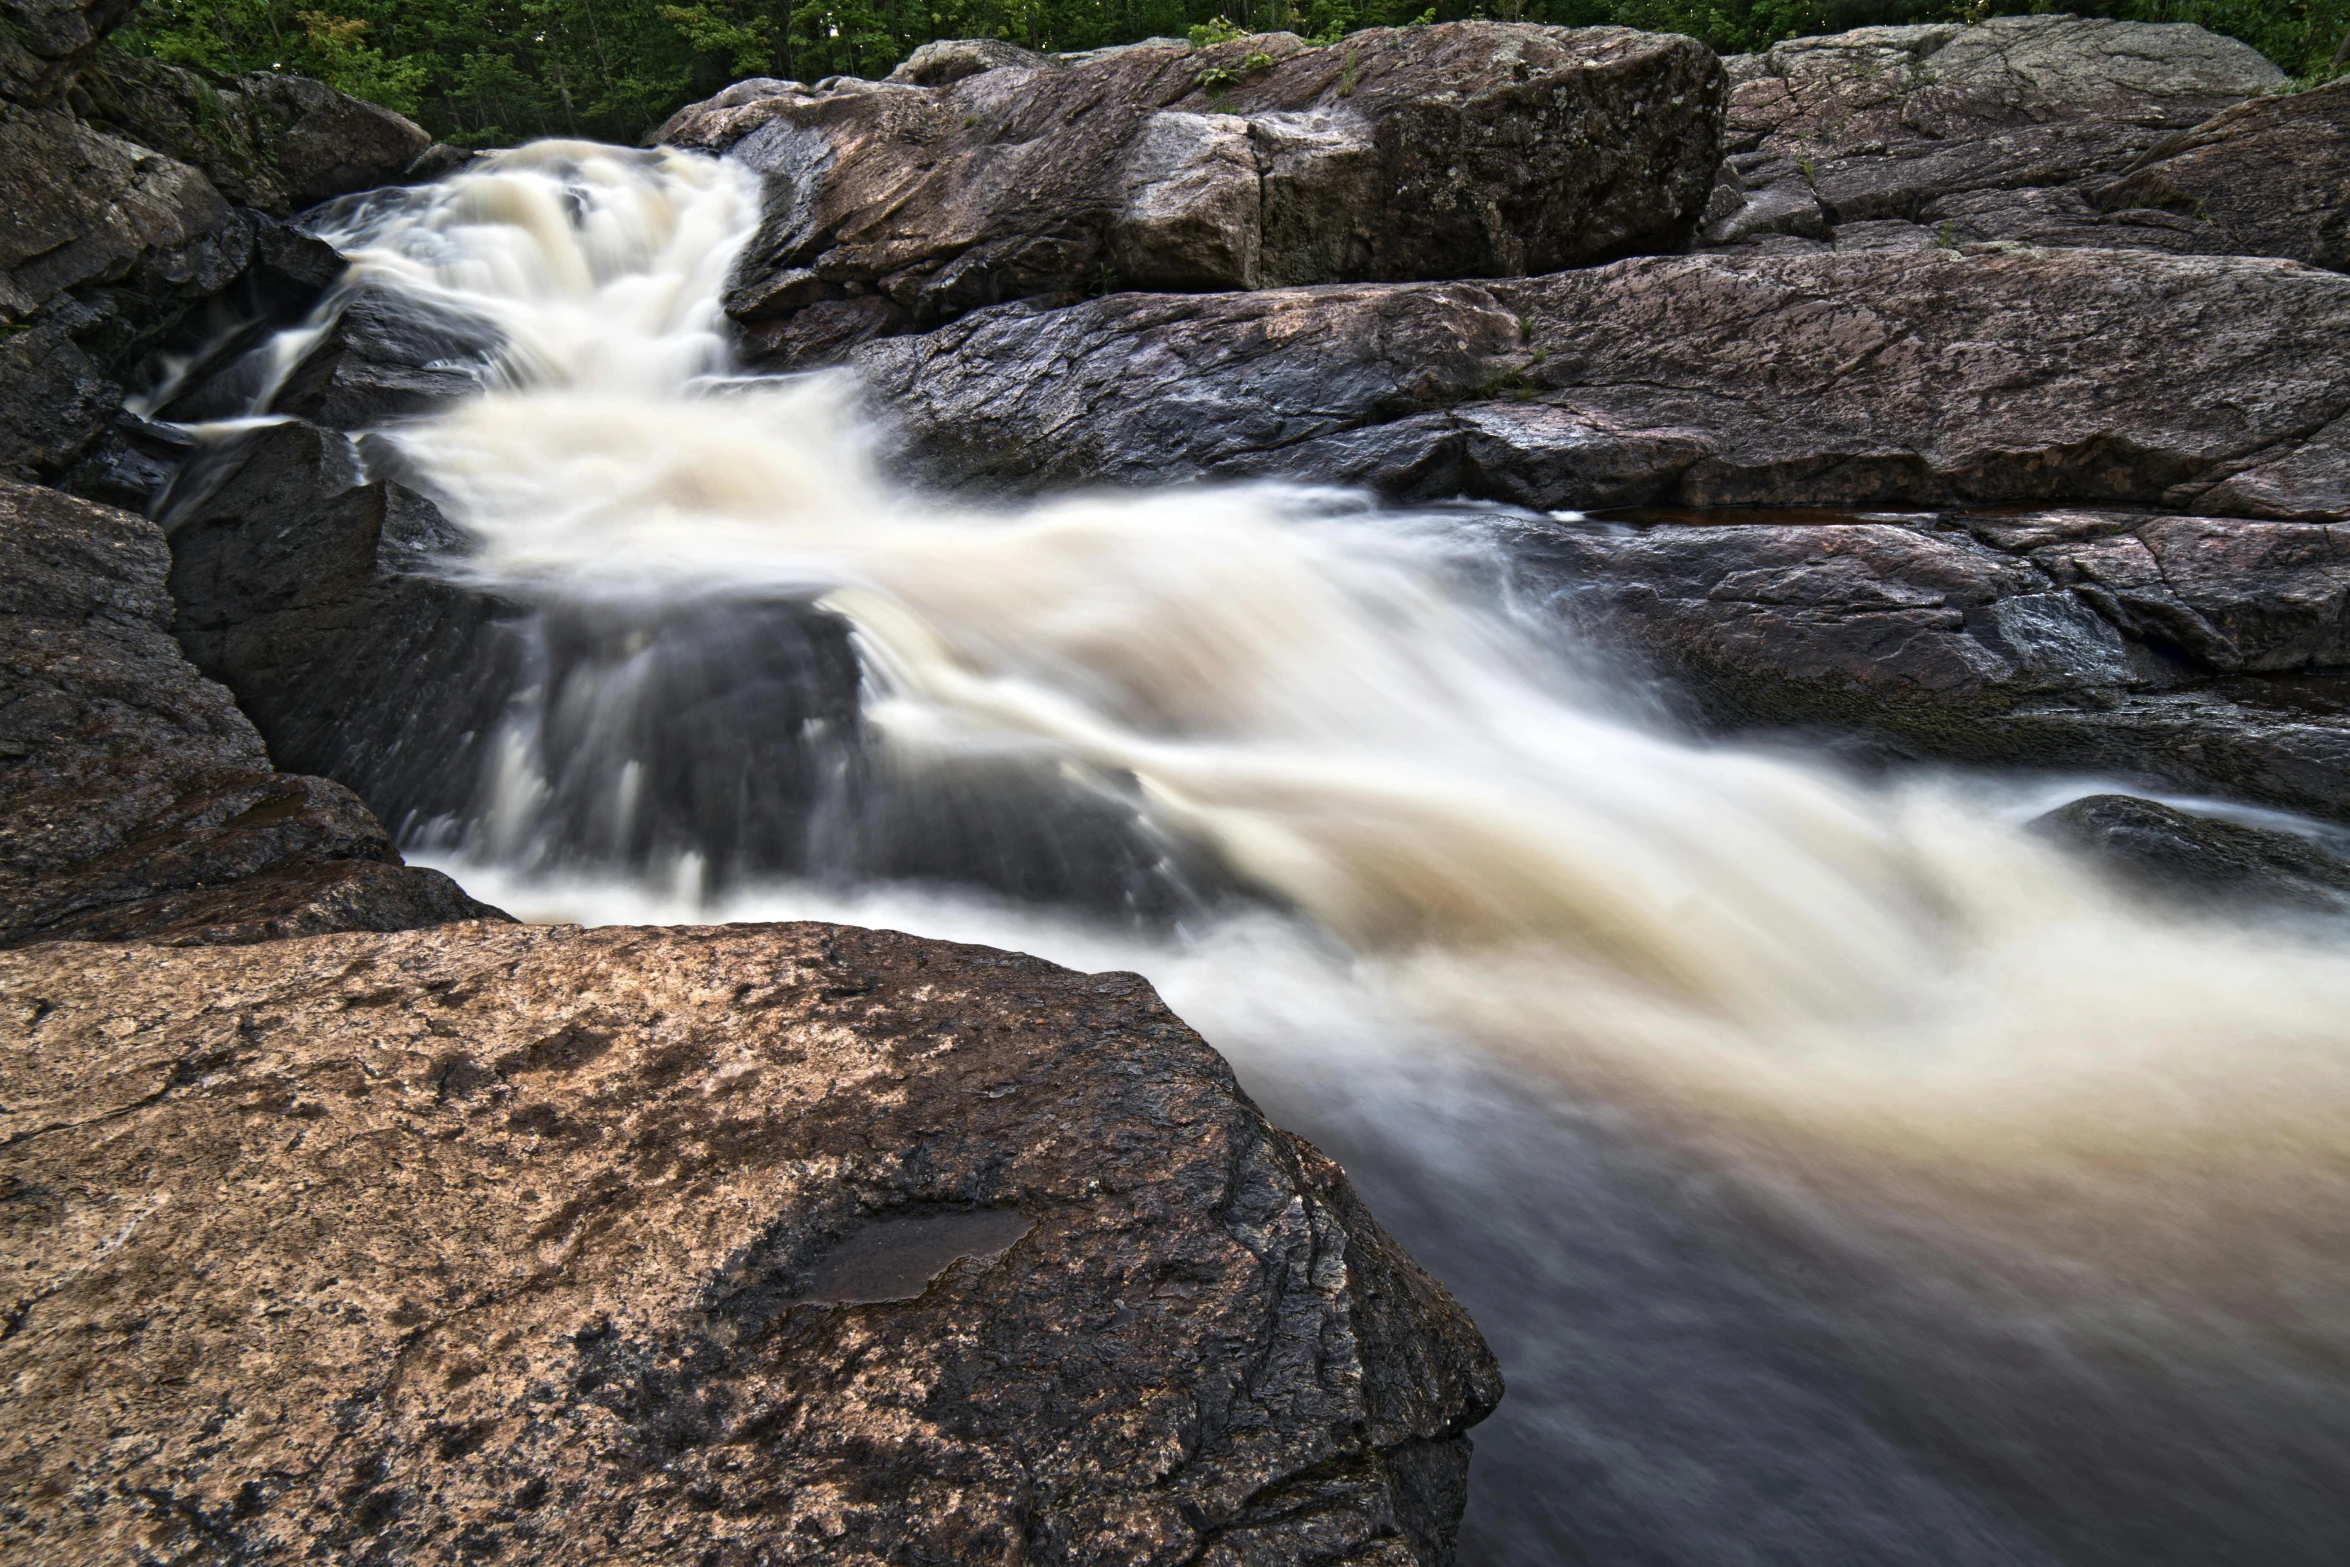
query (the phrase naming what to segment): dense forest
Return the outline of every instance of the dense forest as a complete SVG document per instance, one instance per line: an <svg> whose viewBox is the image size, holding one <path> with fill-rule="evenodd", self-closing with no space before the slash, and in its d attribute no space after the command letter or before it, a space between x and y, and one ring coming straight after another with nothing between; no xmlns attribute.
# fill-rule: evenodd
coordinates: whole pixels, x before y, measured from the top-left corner
<svg viewBox="0 0 2350 1567"><path fill-rule="evenodd" d="M2350 0L1944 0L1100 0L408 0L148 0L121 40L130 48L217 76L264 68L307 74L414 116L440 138L481 147L554 133L633 143L680 105L741 77L762 75L812 81L838 74L878 77L930 38L994 36L1044 50L1077 50L1154 36L1195 36L1209 29L1288 30L1326 41L1360 27L1482 17L1576 25L1611 23L1694 34L1725 53L1758 48L1778 39L1866 25L2060 9L2137 20L2195 22L2249 41L2298 78L2321 79L2341 70Z"/></svg>

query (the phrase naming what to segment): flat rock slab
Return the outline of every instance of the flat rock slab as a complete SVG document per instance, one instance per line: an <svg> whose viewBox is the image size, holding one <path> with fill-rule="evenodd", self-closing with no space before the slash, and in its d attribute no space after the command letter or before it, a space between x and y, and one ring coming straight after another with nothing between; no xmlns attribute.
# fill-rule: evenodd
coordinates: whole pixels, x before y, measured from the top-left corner
<svg viewBox="0 0 2350 1567"><path fill-rule="evenodd" d="M144 517L0 478L0 946L60 938L249 941L343 929L389 929L495 915L438 872L403 866L382 827L349 790L326 779L274 772L261 738L224 688L201 676L171 636L176 609L165 585L172 557L159 528Z"/></svg>
<svg viewBox="0 0 2350 1567"><path fill-rule="evenodd" d="M1467 1316L1382 1234L1327 1159L1263 1121L1219 1058L1133 975L1079 975L1030 958L869 930L790 925L658 930L478 926L189 951L63 944L0 955L0 1080L8 1084L0 1169L0 1554L43 1562L434 1561L1413 1563L1449 1561L1473 1424L1500 1395L1495 1367Z"/></svg>
<svg viewBox="0 0 2350 1567"><path fill-rule="evenodd" d="M1199 49L1160 41L1068 59L956 44L909 63L908 81L747 82L679 113L657 136L667 144L727 151L766 179L766 213L725 302L754 355L776 365L824 362L860 339L934 324L976 307L1032 296L1064 302L1118 286L1210 290L1347 280L1527 275L1645 249L1680 249L1707 197L1719 153L1724 76L1710 50L1676 35L1483 23L1361 31L1328 48L1272 33Z"/></svg>
<svg viewBox="0 0 2350 1567"><path fill-rule="evenodd" d="M1116 295L1051 313L1010 306L861 350L857 362L913 462L940 480L1015 488L1272 476L1362 484L1398 498L1482 497L1541 507L2117 502L2236 517L2350 519L2350 279L2287 262L2133 252L1991 249L1647 257L1525 281L1284 289L1232 296Z"/></svg>

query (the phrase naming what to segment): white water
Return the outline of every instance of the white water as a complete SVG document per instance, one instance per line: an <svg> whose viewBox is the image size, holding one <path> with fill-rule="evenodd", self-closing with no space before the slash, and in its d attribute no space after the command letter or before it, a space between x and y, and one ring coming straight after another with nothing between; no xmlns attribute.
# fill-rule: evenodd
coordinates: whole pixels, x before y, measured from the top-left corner
<svg viewBox="0 0 2350 1567"><path fill-rule="evenodd" d="M520 859L452 863L474 892L523 913L593 920L840 916L1025 947L1084 966L1139 966L1291 1116L1356 1150L1401 1205L1489 1158L1522 1183L1596 1106L1631 1128L1624 1145L1728 1177L1923 1284L2049 1343L2078 1327L2129 1357L2205 1362L2301 1411L2338 1398L2350 1300L2350 957L2333 934L2170 920L2124 901L2018 829L1998 790L1960 778L1866 787L1823 767L1651 733L1625 720L1546 634L1517 622L1447 566L1458 539L1273 486L1080 496L1004 511L911 496L876 470L851 383L832 375L755 382L727 374L715 300L757 213L751 177L709 160L545 143L333 233L368 282L494 320L509 337L501 388L394 437L482 547L457 569L524 596L816 590L855 626L869 718L896 764L920 772L991 754L1053 759L1069 777L1133 796L1169 839L1199 846L1282 909L1153 937L932 889L753 886L713 906L664 878L556 877ZM512 753L489 845L522 843L542 786L526 748ZM1909 1559L1847 1550L1806 1521L1789 1538L1804 1560ZM1476 1125L1525 1114L1514 1152L1477 1148ZM2030 1548L1950 1546L1920 1559L2038 1560ZM2198 1462L2223 1493L2229 1465L2273 1461L2214 1449ZM1724 1535L1687 1557L1626 1552L1619 1559L1732 1560ZM1527 1230L1505 1246L1579 1245ZM1520 1104L1479 1111L1491 1081Z"/></svg>

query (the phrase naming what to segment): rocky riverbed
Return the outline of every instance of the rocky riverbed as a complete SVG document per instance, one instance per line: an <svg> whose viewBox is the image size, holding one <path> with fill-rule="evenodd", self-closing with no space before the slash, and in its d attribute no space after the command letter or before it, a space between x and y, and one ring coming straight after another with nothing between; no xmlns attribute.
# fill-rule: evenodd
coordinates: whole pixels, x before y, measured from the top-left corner
<svg viewBox="0 0 2350 1567"><path fill-rule="evenodd" d="M597 865L958 886L1171 928L1227 901L1289 910L1302 900L1156 823L1133 775L1021 758L913 802L885 795L870 627L804 583L673 602L533 597L468 565L481 542L401 434L513 380L532 351L484 299L433 307L338 253L478 161L390 113L294 77L215 82L108 45L123 6L2 4L0 314L0 1310L0 1539L40 1561L441 1560L1448 1562L1460 1524L1470 1438L1501 1389L1477 1328L1371 1219L1334 1164L1263 1118L1222 1061L1136 978L844 926L526 927L402 856L522 801ZM900 488L992 507L1094 492L1268 481L1348 490L1344 528L1440 525L1478 543L1492 580L1691 733L1814 745L1879 775L1925 764L2082 774L2196 801L2078 800L2038 828L2136 897L2250 920L2341 918L2350 877L2318 822L2350 814L2350 84L2295 91L2251 49L2195 28L2039 16L1858 31L1724 60L1686 37L1481 22L1042 55L991 40L929 44L884 82L747 80L674 116L657 142L746 170L757 219L716 298L734 372L845 377ZM514 784L524 707L540 793ZM2297 812L2285 832L2198 812ZM598 701L633 690L620 740Z"/></svg>

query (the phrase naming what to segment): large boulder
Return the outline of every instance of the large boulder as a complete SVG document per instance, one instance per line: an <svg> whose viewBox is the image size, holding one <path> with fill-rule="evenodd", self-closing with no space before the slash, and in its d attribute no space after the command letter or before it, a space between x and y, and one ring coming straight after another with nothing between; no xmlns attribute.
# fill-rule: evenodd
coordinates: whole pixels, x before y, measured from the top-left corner
<svg viewBox="0 0 2350 1567"><path fill-rule="evenodd" d="M1117 295L1051 312L1016 306L976 314L921 337L867 344L857 361L911 461L941 480L1015 486L1262 476L1368 484L1400 498L1476 495L1541 507L2103 501L2241 517L2350 519L2350 279L2281 261L2118 252L1991 249L1639 258L1543 278L1472 283L1331 287L1217 296Z"/></svg>
<svg viewBox="0 0 2350 1567"><path fill-rule="evenodd" d="M1160 42L1065 59L954 47L911 62L905 81L749 82L680 112L658 135L667 144L727 151L766 177L766 213L725 302L756 357L793 365L831 359L860 339L935 324L977 306L1030 297L1062 302L1123 285L1210 291L1339 280L1525 275L1683 243L1707 193L1718 152L1722 72L1710 52L1686 37L1464 22L1424 29L1370 29L1326 48L1274 33L1200 49Z"/></svg>
<svg viewBox="0 0 2350 1567"><path fill-rule="evenodd" d="M196 951L58 946L0 957L0 1053L15 1130L0 1155L9 1304L0 1372L0 1553L61 1566L153 1560L1098 1563L1449 1563L1474 1424L1500 1395L1494 1364L1465 1313L1379 1230L1330 1160L1264 1121L1220 1059L1133 975L1079 975L1030 958L867 930L804 925L685 930L476 927Z"/></svg>
<svg viewBox="0 0 2350 1567"><path fill-rule="evenodd" d="M2101 208L2124 211L2159 209L2209 226L2239 253L2281 256L2340 271L2350 269L2350 77L2305 92L2253 100L2157 145L2120 178L2089 193Z"/></svg>
<svg viewBox="0 0 2350 1567"><path fill-rule="evenodd" d="M250 72L219 88L194 73L162 61L110 52L81 81L86 118L105 129L202 170L217 189L234 202L282 217L333 197L398 181L431 145L429 134L403 116L301 76Z"/></svg>
<svg viewBox="0 0 2350 1567"><path fill-rule="evenodd" d="M191 668L169 632L175 610L164 585L171 558L159 529L142 517L0 479L0 946L63 938L236 942L333 930L383 930L495 915L436 872L403 866L381 827L349 791L324 779L275 773L260 739L224 690Z"/></svg>
<svg viewBox="0 0 2350 1567"><path fill-rule="evenodd" d="M2091 204L2073 186L2118 172L2169 135L2284 84L2283 73L2249 46L2190 25L2123 22L2065 16L2018 16L1971 26L1876 27L1789 42L1726 62L1732 83L1722 180L1706 213L1705 242L1731 245L1774 234L1820 239L1856 221L1906 221L1920 226L1912 244L1929 236L2216 251L2228 248L2226 237L2153 211Z"/></svg>

